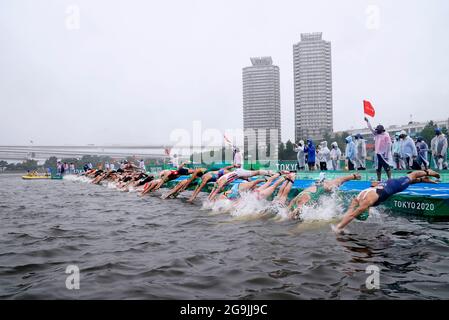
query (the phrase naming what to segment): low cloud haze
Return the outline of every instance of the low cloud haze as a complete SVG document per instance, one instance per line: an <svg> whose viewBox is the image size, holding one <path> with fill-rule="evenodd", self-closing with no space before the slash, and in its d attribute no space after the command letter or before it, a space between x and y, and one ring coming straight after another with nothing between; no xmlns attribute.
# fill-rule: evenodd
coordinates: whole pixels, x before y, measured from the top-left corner
<svg viewBox="0 0 449 320"><path fill-rule="evenodd" d="M232 129L242 127L242 68L249 65L252 56L272 56L274 64L280 66L282 127L283 141L294 137L293 65L292 47L304 32L323 32L323 38L332 42L334 130L363 127L362 99L372 100L378 114L375 121L386 125L407 123L412 115L415 121L449 118L449 36L449 1L420 1L226 1L80 1L20 0L0 2L0 144L28 144L31 139L36 144L149 144L168 143L171 130L178 128L190 129L193 120L201 120L204 128ZM71 4L80 10L79 29L70 27ZM379 20L372 24L372 8L379 8Z"/></svg>

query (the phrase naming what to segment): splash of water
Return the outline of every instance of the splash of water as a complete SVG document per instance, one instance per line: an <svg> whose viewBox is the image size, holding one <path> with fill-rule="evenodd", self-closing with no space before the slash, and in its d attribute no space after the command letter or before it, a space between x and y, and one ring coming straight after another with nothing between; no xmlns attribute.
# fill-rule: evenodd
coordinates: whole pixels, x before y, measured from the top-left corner
<svg viewBox="0 0 449 320"><path fill-rule="evenodd" d="M72 181L76 182L89 183L92 181L91 179L84 176L70 175L66 175L62 178L65 180Z"/></svg>
<svg viewBox="0 0 449 320"><path fill-rule="evenodd" d="M242 192L239 200L235 204L232 211L230 212L231 216L239 218L250 217L257 217L261 215L267 214L269 210L268 210L271 204L267 201L258 199L256 194L252 192Z"/></svg>
<svg viewBox="0 0 449 320"><path fill-rule="evenodd" d="M318 203L314 205L305 205L300 216L301 220L306 222L321 221L329 221L341 217L344 211L343 201L334 193L323 196L319 199Z"/></svg>
<svg viewBox="0 0 449 320"><path fill-rule="evenodd" d="M224 199L220 199L215 201L209 201L207 198L202 204L201 210L204 210L211 211L213 214L228 213L232 210L233 206L234 205L232 201Z"/></svg>

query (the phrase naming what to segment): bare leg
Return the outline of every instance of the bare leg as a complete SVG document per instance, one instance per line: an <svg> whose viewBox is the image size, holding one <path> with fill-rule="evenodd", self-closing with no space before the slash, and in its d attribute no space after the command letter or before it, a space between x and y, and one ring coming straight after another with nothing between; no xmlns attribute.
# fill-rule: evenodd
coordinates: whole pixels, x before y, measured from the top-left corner
<svg viewBox="0 0 449 320"><path fill-rule="evenodd" d="M241 183L239 186L239 191L245 191L250 190L257 186L257 184L266 181L262 179L258 179L249 182Z"/></svg>
<svg viewBox="0 0 449 320"><path fill-rule="evenodd" d="M274 174L276 175L271 176L263 185L258 188L259 191L261 191L270 187L270 186L273 182L276 179L280 177L280 175L278 174Z"/></svg>
<svg viewBox="0 0 449 320"><path fill-rule="evenodd" d="M276 200L278 202L285 205L288 199L288 196L290 192L293 185L291 182L287 181L285 181L281 187L281 188L277 197Z"/></svg>
<svg viewBox="0 0 449 320"><path fill-rule="evenodd" d="M262 189L258 188L257 190L260 197L264 199L268 198L269 196L273 194L273 193L279 185L281 185L285 180L285 178L281 177L270 186L266 188Z"/></svg>
<svg viewBox="0 0 449 320"><path fill-rule="evenodd" d="M431 176L430 177L440 178L440 175L436 172L430 169L426 170L422 170L414 171L412 172L407 175L410 179L412 182L421 178L427 177Z"/></svg>
<svg viewBox="0 0 449 320"><path fill-rule="evenodd" d="M360 180L361 177L360 174L353 174L344 177L340 177L332 180L330 181L324 182L324 187L328 190L339 187L346 182L353 180Z"/></svg>

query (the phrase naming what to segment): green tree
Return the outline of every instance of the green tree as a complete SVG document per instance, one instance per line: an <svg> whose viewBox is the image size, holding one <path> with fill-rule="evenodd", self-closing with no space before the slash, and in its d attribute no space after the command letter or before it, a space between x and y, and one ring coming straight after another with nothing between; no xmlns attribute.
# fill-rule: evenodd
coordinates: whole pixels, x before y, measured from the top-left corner
<svg viewBox="0 0 449 320"><path fill-rule="evenodd" d="M278 152L278 156L279 160L284 160L285 156L285 146L283 142L282 141L279 145Z"/></svg>
<svg viewBox="0 0 449 320"><path fill-rule="evenodd" d="M21 163L13 164L14 163L9 164L6 166L8 171L26 171L31 170L29 171L37 170L39 167L37 161L33 160L26 160Z"/></svg>
<svg viewBox="0 0 449 320"><path fill-rule="evenodd" d="M284 160L295 160L296 158L296 153L294 150L294 144L289 140L288 140L285 145Z"/></svg>
<svg viewBox="0 0 449 320"><path fill-rule="evenodd" d="M45 161L44 166L46 168L52 168L52 169L56 168L57 160L57 158L53 156L49 158Z"/></svg>
<svg viewBox="0 0 449 320"><path fill-rule="evenodd" d="M437 127L437 126L433 121L429 121L420 133L419 135L423 138L426 143L430 146L430 143L432 139L435 135L435 130Z"/></svg>
<svg viewBox="0 0 449 320"><path fill-rule="evenodd" d="M334 138L334 141L337 142L338 145L342 151L344 151L346 144L346 137L350 136L351 135L347 132L343 132L340 134L336 134Z"/></svg>
<svg viewBox="0 0 449 320"><path fill-rule="evenodd" d="M328 146L329 147L332 142L331 139L332 141L332 137L327 131L323 136L323 137L322 141L326 141Z"/></svg>

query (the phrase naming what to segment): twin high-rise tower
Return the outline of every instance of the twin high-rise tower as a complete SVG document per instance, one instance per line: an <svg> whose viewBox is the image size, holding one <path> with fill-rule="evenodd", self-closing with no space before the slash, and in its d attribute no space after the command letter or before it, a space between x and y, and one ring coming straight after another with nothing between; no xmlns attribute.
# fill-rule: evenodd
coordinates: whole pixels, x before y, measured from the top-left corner
<svg viewBox="0 0 449 320"><path fill-rule="evenodd" d="M324 134L333 132L332 89L331 43L322 39L322 33L301 34L301 41L293 46L294 86L294 101L295 111L294 115L295 129L295 141L309 139L317 140L322 139ZM243 106L244 130L251 129L265 130L274 129L278 131L280 141L281 137L279 67L274 65L270 56L261 58L251 58L252 66L243 68Z"/></svg>
<svg viewBox="0 0 449 320"><path fill-rule="evenodd" d="M322 39L322 33L310 33L308 34L301 34L301 41L293 46L294 76L295 129L295 139L297 140L310 138L314 140L322 139L325 133L333 134L332 85L331 52L331 43Z"/></svg>
<svg viewBox="0 0 449 320"><path fill-rule="evenodd" d="M269 142L271 138L275 138L277 145L281 140L280 98L280 90L279 67L273 64L271 57L262 57L258 58L251 58L252 66L243 68L243 119L245 134L245 150L248 150L248 144L255 146L255 143L261 139L260 135L264 135L266 141L262 143ZM269 136L273 131L277 137Z"/></svg>

